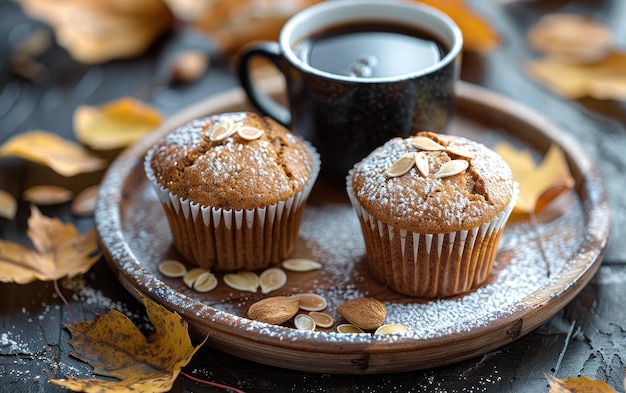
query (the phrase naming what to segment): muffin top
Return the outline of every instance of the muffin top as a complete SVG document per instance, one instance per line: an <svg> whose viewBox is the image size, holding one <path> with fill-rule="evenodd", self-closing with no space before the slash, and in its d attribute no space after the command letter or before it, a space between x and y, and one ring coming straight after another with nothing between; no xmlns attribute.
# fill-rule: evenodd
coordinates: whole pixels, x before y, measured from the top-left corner
<svg viewBox="0 0 626 393"><path fill-rule="evenodd" d="M313 164L311 152L304 142L284 127L269 118L248 112L238 112L216 115L189 122L163 137L147 154L147 168L152 170L157 183L178 197L201 205L228 210L254 209L286 200L304 188L312 174Z"/></svg>
<svg viewBox="0 0 626 393"><path fill-rule="evenodd" d="M422 132L413 137L391 139L354 166L352 174L352 186L355 198L368 213L376 219L396 228L418 233L447 233L474 228L495 218L511 201L514 188L511 170L499 155L482 144L461 137Z"/></svg>

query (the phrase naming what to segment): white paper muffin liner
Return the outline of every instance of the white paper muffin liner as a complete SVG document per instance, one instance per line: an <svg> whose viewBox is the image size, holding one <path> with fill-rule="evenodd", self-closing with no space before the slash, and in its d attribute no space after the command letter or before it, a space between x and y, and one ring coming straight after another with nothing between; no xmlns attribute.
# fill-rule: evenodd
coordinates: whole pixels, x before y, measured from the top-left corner
<svg viewBox="0 0 626 393"><path fill-rule="evenodd" d="M249 210L245 209L240 210L224 209L201 205L180 197L170 191L158 183L150 164L154 152L153 148L145 155L144 168L147 178L155 190L164 208L172 234L174 246L186 260L201 267L220 272L263 269L284 259L291 253L298 239L303 210L320 170L320 158L315 148L305 142L310 152L312 165L311 174L303 189L289 198L270 205Z"/></svg>
<svg viewBox="0 0 626 393"><path fill-rule="evenodd" d="M405 295L424 298L443 298L462 294L484 283L489 276L495 260L501 234L518 198L519 190L515 181L513 195L508 206L493 219L475 228L442 234L423 234L398 229L375 218L367 212L356 199L352 185L352 169L347 178L346 191L359 220L365 243L369 267L371 272L377 280L394 290Z"/></svg>

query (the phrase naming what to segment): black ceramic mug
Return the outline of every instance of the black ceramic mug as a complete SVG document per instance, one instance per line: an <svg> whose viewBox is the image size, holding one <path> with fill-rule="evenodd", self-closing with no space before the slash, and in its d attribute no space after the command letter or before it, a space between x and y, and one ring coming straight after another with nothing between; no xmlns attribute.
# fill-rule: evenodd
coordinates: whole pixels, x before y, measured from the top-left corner
<svg viewBox="0 0 626 393"><path fill-rule="evenodd" d="M359 0L333 0L319 3L300 12L288 20L281 30L278 42L259 42L245 48L239 56L238 77L250 101L260 112L273 118L311 142L318 150L322 159L321 177L336 183L343 183L350 168L374 149L395 136L405 137L423 130L442 132L453 110L454 86L460 71L462 35L458 27L448 16L433 8L412 2ZM270 60L285 76L287 89L287 107L282 106L254 85L251 76L251 62L256 57L263 57Z"/></svg>

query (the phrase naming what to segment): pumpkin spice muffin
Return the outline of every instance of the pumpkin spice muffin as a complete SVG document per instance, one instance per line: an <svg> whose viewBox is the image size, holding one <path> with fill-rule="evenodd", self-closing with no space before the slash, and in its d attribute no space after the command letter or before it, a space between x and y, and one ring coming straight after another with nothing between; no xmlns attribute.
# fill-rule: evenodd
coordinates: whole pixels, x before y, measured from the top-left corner
<svg viewBox="0 0 626 393"><path fill-rule="evenodd" d="M156 190L164 208L172 234L175 247L190 262L215 271L255 270L265 268L286 258L295 246L305 203L318 174L320 162L314 148L271 119L247 112L239 112L216 115L193 121L166 135L147 152L144 166L147 177Z"/></svg>
<svg viewBox="0 0 626 393"><path fill-rule="evenodd" d="M484 283L488 277L494 262L501 233L517 199L517 187L509 167L499 155L481 144L461 137L423 132L413 137L391 139L354 166L347 178L347 192L359 218L366 246L368 261L371 272L380 282L405 295L428 298L447 297L461 294Z"/></svg>

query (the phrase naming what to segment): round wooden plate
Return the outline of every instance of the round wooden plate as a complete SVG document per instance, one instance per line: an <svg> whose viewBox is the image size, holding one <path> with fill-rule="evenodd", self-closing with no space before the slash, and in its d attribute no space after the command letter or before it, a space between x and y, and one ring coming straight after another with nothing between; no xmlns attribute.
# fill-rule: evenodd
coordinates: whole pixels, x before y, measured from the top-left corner
<svg viewBox="0 0 626 393"><path fill-rule="evenodd" d="M461 82L457 86L456 113L447 131L475 139L491 147L503 140L529 151L539 160L553 142L564 151L576 183L575 189L561 197L539 216L537 225L533 226L523 217L515 217L508 223L500 245L497 261L488 283L470 293L453 299L425 300L402 296L377 283L368 271L358 222L347 201L344 190L317 182L307 207L295 256L309 257L322 262L322 269L306 273L288 272L287 286L266 295L235 290L224 284L220 275L218 288L208 293L200 293L186 287L180 278L165 278L156 269L163 258L181 258L172 246L168 226L160 205L143 172L143 155L152 144L171 129L192 119L215 113L250 110L243 91L236 89L206 100L180 112L152 134L119 155L106 174L100 188L95 217L103 253L123 285L134 294L141 293L185 318L195 339L203 339L208 335L207 345L243 358L285 368L326 373L382 373L421 369L452 363L488 352L519 338L547 320L563 307L586 285L598 268L606 247L610 224L609 206L603 183L594 164L575 140L534 112L490 91ZM333 327L310 332L297 330L290 321L281 326L268 325L245 318L248 307L262 297L311 292L324 296L328 302L327 312L336 319ZM385 302L388 311L386 323L399 323L409 327L410 333L387 335L337 333L336 325L343 322L334 310L343 302L359 296L370 296ZM278 83L270 83L267 90L278 97L283 87Z"/></svg>

